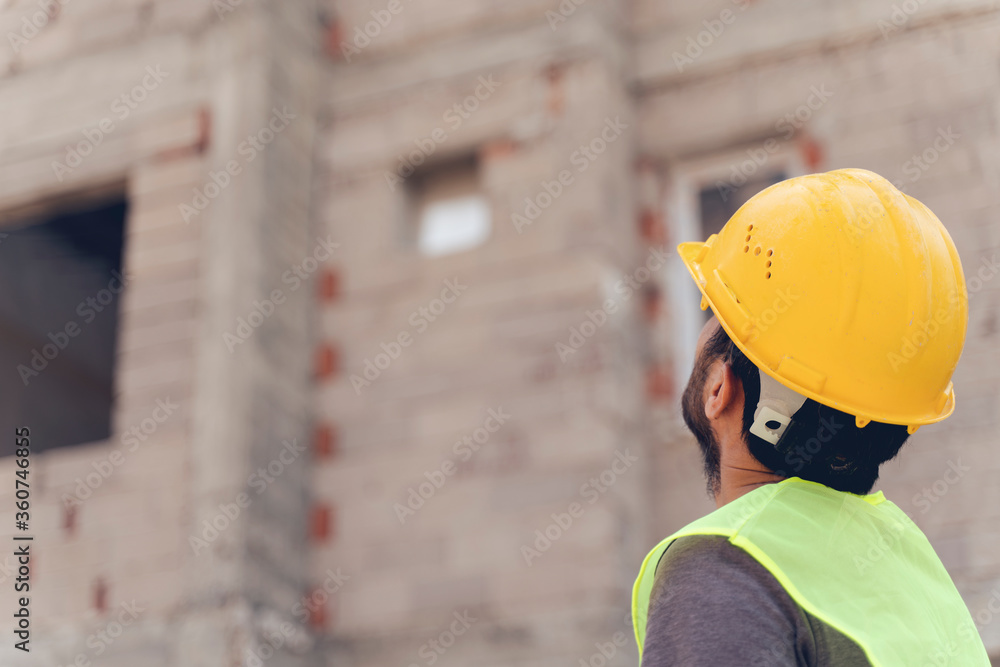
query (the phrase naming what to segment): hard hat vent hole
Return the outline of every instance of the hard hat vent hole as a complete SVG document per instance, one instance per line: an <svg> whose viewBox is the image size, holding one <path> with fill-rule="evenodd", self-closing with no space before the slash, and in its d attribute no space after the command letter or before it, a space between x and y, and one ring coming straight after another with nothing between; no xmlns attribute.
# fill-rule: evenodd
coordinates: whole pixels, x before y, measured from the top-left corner
<svg viewBox="0 0 1000 667"><path fill-rule="evenodd" d="M751 240L751 235L748 234L746 237L745 241L748 242Z"/></svg>
<svg viewBox="0 0 1000 667"><path fill-rule="evenodd" d="M744 253L750 252L749 251L749 247L748 245L744 247Z"/></svg>
<svg viewBox="0 0 1000 667"><path fill-rule="evenodd" d="M753 226L751 223L749 226L748 224L747 231L749 232L753 230Z"/></svg>
<svg viewBox="0 0 1000 667"><path fill-rule="evenodd" d="M772 272L768 271L765 276L766 279L769 279L771 277L771 273Z"/></svg>
<svg viewBox="0 0 1000 667"><path fill-rule="evenodd" d="M772 263L770 260L766 262L766 267L769 268L771 267Z"/></svg>
<svg viewBox="0 0 1000 667"><path fill-rule="evenodd" d="M770 258L773 254L773 249L769 249L767 252L766 256Z"/></svg>
<svg viewBox="0 0 1000 667"><path fill-rule="evenodd" d="M757 246L754 251L755 256L759 255L761 252L761 247L759 246Z"/></svg>

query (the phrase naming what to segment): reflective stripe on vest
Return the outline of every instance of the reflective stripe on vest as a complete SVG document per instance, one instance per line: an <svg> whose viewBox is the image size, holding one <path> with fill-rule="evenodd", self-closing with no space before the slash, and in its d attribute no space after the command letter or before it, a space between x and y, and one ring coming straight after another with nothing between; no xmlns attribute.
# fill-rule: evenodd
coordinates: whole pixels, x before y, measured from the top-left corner
<svg viewBox="0 0 1000 667"><path fill-rule="evenodd" d="M854 495L794 477L776 484L763 485L684 528L658 544L645 558L632 593L632 618L641 657L644 642L648 609L657 564L670 542L680 537L694 535L723 535L763 565L805 611L849 637L865 651L873 667L914 667L933 666L990 667L990 661L966 605L924 534L895 504L885 499L881 492L865 496Z"/></svg>

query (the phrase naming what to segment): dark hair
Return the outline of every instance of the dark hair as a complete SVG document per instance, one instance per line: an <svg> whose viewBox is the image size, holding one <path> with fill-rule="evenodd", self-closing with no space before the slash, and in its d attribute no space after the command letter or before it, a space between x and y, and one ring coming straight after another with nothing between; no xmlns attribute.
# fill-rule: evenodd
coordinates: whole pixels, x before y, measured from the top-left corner
<svg viewBox="0 0 1000 667"><path fill-rule="evenodd" d="M880 465L896 456L908 437L907 427L872 421L862 429L857 427L853 416L808 399L794 416L793 422L781 442L781 453L775 446L749 432L760 395L760 371L732 341L720 326L707 343L704 352L710 358L719 358L729 365L742 385L744 395L743 428L749 451L759 461L777 474L786 477L795 476L825 485L838 490L858 494L869 493L877 480Z"/></svg>

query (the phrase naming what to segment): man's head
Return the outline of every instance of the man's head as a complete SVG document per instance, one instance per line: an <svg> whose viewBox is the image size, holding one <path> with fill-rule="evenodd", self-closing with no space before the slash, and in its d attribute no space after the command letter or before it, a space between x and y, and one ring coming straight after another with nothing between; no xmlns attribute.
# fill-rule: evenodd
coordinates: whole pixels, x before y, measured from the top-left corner
<svg viewBox="0 0 1000 667"><path fill-rule="evenodd" d="M749 452L776 471L836 480L843 486L864 490L877 476L877 463L893 456L902 440L901 429L883 424L900 424L911 434L924 425L940 422L954 412L956 400L952 377L962 351L968 320L967 290L958 253L945 227L927 207L875 173L856 168L791 178L766 188L741 206L720 231L702 242L681 243L677 251L700 291L702 309L710 308L738 348L723 337L702 344L729 365L739 392L723 392L720 396L748 394L742 410L757 412L750 432L781 448L780 454L748 436ZM743 488L747 473L731 475ZM712 422L714 436L721 439L718 420ZM722 468L728 467L723 447ZM717 387L720 374L711 376Z"/></svg>
<svg viewBox="0 0 1000 667"><path fill-rule="evenodd" d="M858 429L853 416L808 399L794 415L795 428L790 430L780 443L783 451L750 432L760 394L760 372L731 340L713 316L704 327L698 340L695 365L682 399L682 411L685 422L696 438L701 449L710 493L718 495L721 485L721 470L724 460L757 463L781 477L795 476L840 490L858 494L869 493L877 479L880 465L894 457L908 437L907 427L874 422Z"/></svg>

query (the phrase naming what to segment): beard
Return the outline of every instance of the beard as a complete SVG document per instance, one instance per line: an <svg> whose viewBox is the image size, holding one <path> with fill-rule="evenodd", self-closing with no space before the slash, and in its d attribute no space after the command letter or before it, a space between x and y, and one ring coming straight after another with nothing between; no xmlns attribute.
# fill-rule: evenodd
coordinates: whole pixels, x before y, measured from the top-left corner
<svg viewBox="0 0 1000 667"><path fill-rule="evenodd" d="M712 360L701 354L696 361L681 401L682 415L685 423L697 440L702 455L703 469L706 479L708 494L714 498L721 491L721 449L704 410L704 390Z"/></svg>

